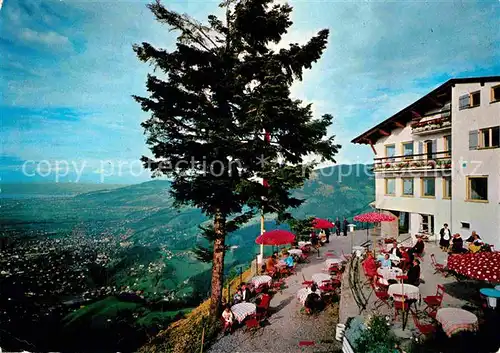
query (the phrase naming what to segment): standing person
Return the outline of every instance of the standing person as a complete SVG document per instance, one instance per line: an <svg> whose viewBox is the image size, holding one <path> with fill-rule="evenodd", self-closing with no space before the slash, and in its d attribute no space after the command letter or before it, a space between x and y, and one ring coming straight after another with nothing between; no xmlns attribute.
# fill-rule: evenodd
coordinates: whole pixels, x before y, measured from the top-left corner
<svg viewBox="0 0 500 353"><path fill-rule="evenodd" d="M346 218L347 217L344 217L343 224L343 230L344 236L347 236L347 231L349 222L348 221Z"/></svg>
<svg viewBox="0 0 500 353"><path fill-rule="evenodd" d="M338 236L340 236L341 228L341 224L338 217L337 217L335 222L336 234Z"/></svg>
<svg viewBox="0 0 500 353"><path fill-rule="evenodd" d="M443 227L440 231L440 242L439 242L441 250L444 251L448 251L448 249L450 245L451 235L451 231L448 227L448 225L446 222Z"/></svg>

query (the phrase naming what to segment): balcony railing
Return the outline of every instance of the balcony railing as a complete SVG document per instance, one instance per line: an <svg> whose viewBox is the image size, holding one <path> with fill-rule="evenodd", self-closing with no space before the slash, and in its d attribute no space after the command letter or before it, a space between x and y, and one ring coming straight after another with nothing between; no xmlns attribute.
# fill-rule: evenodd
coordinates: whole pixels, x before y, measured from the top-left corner
<svg viewBox="0 0 500 353"><path fill-rule="evenodd" d="M423 121L416 122L411 124L412 134L423 134L433 132L440 130L451 129L451 115L449 110L445 112L441 112L435 116L440 115L437 118Z"/></svg>
<svg viewBox="0 0 500 353"><path fill-rule="evenodd" d="M425 170L445 170L451 168L451 151L443 151L439 152L417 154L386 157L374 158L374 172L394 172L410 170L412 171Z"/></svg>

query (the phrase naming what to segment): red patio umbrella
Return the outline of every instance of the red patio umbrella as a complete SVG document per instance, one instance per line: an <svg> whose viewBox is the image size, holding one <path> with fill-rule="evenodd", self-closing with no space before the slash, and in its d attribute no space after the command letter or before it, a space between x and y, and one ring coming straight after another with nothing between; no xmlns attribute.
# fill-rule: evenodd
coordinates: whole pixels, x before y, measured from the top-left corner
<svg viewBox="0 0 500 353"><path fill-rule="evenodd" d="M283 230L274 230L265 232L261 235L256 238L256 243L264 245L281 245L293 243L295 240L295 235L289 231Z"/></svg>
<svg viewBox="0 0 500 353"><path fill-rule="evenodd" d="M333 223L325 219L317 218L315 218L312 223L314 229L327 229L334 228L335 226Z"/></svg>
<svg viewBox="0 0 500 353"><path fill-rule="evenodd" d="M354 220L360 222L368 223L389 222L396 220L396 217L389 215L381 213L373 212L368 212L370 213L361 214L354 217Z"/></svg>
<svg viewBox="0 0 500 353"><path fill-rule="evenodd" d="M358 215L353 218L356 221L366 223L392 222L396 220L397 218L393 216L381 213L375 212L368 212L370 213L366 213ZM367 241L368 239L369 231L367 228ZM373 249L375 249L375 244L373 244Z"/></svg>
<svg viewBox="0 0 500 353"><path fill-rule="evenodd" d="M500 252L480 252L476 253L472 253L460 254L449 256L447 264L448 269L470 278L495 283L500 283Z"/></svg>

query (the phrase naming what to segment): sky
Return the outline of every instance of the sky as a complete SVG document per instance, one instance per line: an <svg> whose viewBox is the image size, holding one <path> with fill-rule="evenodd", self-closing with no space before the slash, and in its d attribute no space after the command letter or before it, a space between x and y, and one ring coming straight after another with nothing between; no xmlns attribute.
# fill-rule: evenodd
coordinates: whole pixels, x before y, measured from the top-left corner
<svg viewBox="0 0 500 353"><path fill-rule="evenodd" d="M145 5L150 1L134 0L75 0L3 0L0 12L0 107L1 124L0 176L4 182L25 181L53 181L129 183L149 180L150 176L140 165L139 158L148 153L140 123L147 118L131 95L144 95L146 74L153 69L137 60L131 45L145 41L166 49L174 47L176 35L155 20ZM279 46L294 42L302 44L324 27L330 29L329 44L321 60L292 87L293 96L313 105L315 117L329 112L335 119L328 131L343 148L335 158L338 164L371 163L373 156L369 147L350 144L351 139L393 114L452 77L500 75L500 0L474 2L428 1L398 1L384 2L292 0L288 2L294 7L293 25ZM189 15L203 22L209 14L221 14L217 0L162 1L169 8Z"/></svg>

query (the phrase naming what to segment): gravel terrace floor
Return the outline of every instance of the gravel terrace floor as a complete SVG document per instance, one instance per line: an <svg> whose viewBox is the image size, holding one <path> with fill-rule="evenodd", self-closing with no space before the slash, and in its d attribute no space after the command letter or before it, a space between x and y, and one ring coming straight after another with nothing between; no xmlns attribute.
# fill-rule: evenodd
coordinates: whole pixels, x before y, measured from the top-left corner
<svg viewBox="0 0 500 353"><path fill-rule="evenodd" d="M253 333L249 332L243 327L236 330L232 335L220 336L207 352L214 353L284 352L340 352L342 346L335 339L335 331L338 318L338 305L330 307L316 316L311 316L301 313L302 306L296 298L296 293L302 286L303 278L309 281L314 273L321 273L325 265L325 252L331 249L336 256L341 256L343 251L349 254L354 240L355 245L366 241L366 233L362 231L357 231L353 233L349 233L347 237L334 235L330 237L330 243L320 249L320 259L314 254L309 255L310 263L298 265L296 275L291 276L286 279L287 288L273 297L270 305L271 315L269 319L269 324ZM299 347L299 341L314 341L316 345L309 347Z"/></svg>

